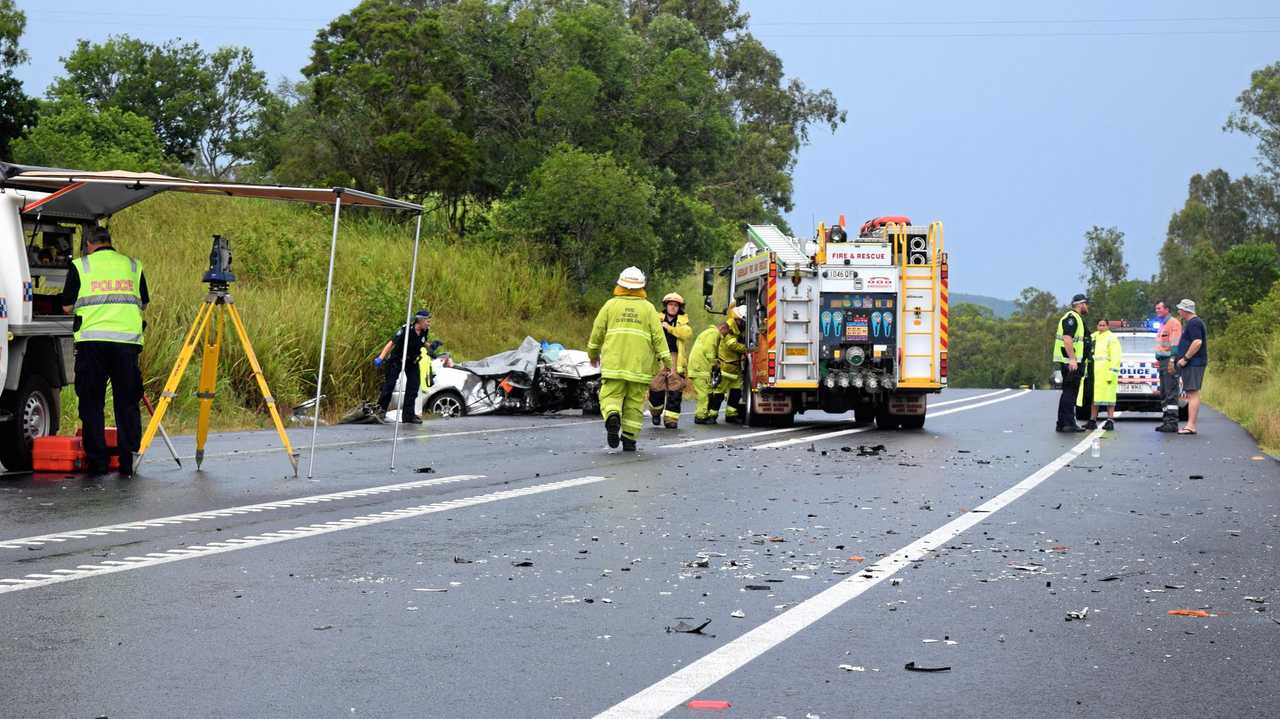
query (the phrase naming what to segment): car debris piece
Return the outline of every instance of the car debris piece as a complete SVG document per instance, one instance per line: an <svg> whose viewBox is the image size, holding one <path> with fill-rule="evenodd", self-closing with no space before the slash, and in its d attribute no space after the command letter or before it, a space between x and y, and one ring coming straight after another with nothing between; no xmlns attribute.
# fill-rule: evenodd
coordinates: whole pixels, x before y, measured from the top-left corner
<svg viewBox="0 0 1280 719"><path fill-rule="evenodd" d="M908 663L904 666L904 670L918 672L942 672L951 671L951 666L922 666L913 661Z"/></svg>
<svg viewBox="0 0 1280 719"><path fill-rule="evenodd" d="M453 556L453 563L458 564L468 564L473 563L473 560L466 559L462 557L458 556Z"/></svg>
<svg viewBox="0 0 1280 719"><path fill-rule="evenodd" d="M857 666L848 664L841 664L838 668L845 671L850 672L865 672L865 667L861 666Z"/></svg>
<svg viewBox="0 0 1280 719"><path fill-rule="evenodd" d="M323 631L328 630L333 628L333 625L321 625L313 627L314 630L319 631Z"/></svg>
<svg viewBox="0 0 1280 719"><path fill-rule="evenodd" d="M430 474L434 473L434 468L427 466L415 468L415 473L422 474Z"/></svg>
<svg viewBox="0 0 1280 719"><path fill-rule="evenodd" d="M534 563L530 560L522 560L520 561L515 561L511 562L513 567L531 567Z"/></svg>
<svg viewBox="0 0 1280 719"><path fill-rule="evenodd" d="M704 629L713 621L709 618L704 620L701 624L695 625L690 624L682 620L675 625L666 628L667 633L676 633L695 634L709 636L715 636L705 634Z"/></svg>
<svg viewBox="0 0 1280 719"><path fill-rule="evenodd" d="M1205 476L1198 474L1193 474L1189 475L1189 480L1203 480Z"/></svg>
<svg viewBox="0 0 1280 719"><path fill-rule="evenodd" d="M1265 604L1268 598L1264 596L1244 596L1244 600L1260 604Z"/></svg>
<svg viewBox="0 0 1280 719"><path fill-rule="evenodd" d="M859 445L857 456L878 456L886 450L886 445L881 444L871 446Z"/></svg>
<svg viewBox="0 0 1280 719"><path fill-rule="evenodd" d="M708 568L710 562L709 558L700 558L683 563L683 566L689 568Z"/></svg>
<svg viewBox="0 0 1280 719"><path fill-rule="evenodd" d="M734 618L738 618L740 619L746 616L744 611L739 609L731 612L730 616Z"/></svg>
<svg viewBox="0 0 1280 719"><path fill-rule="evenodd" d="M747 585L743 588L747 590L760 591L767 591L773 589L767 585Z"/></svg>
<svg viewBox="0 0 1280 719"><path fill-rule="evenodd" d="M413 591L418 592L438 593L449 592L448 588L414 588Z"/></svg>
<svg viewBox="0 0 1280 719"><path fill-rule="evenodd" d="M686 705L689 709L702 710L727 710L732 706L730 702L721 700L691 700Z"/></svg>
<svg viewBox="0 0 1280 719"><path fill-rule="evenodd" d="M1215 616L1204 610L1182 609L1174 609L1167 612L1168 616L1181 616L1190 617L1205 618Z"/></svg>
<svg viewBox="0 0 1280 719"><path fill-rule="evenodd" d="M1087 619L1089 609L1087 606L1082 609L1069 611L1066 616L1065 621L1082 621Z"/></svg>

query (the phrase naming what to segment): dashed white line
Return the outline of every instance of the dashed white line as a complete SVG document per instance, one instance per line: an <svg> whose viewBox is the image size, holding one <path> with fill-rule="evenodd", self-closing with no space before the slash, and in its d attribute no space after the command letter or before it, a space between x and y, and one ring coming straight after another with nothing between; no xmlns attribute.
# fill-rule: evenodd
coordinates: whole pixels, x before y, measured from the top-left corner
<svg viewBox="0 0 1280 719"><path fill-rule="evenodd" d="M794 439L755 445L753 449L772 449L785 447L860 433L870 431L871 426L857 428L802 437ZM1018 398L1028 394L1032 390L1024 390L1018 393L1004 396L993 399L937 412L928 412L927 417L934 418L978 408L996 403Z"/></svg>
<svg viewBox="0 0 1280 719"><path fill-rule="evenodd" d="M901 568L916 562L1035 488L1089 449L1093 438L1101 435L1102 431L1096 430L1071 449L1034 473L975 509L958 517L857 573L764 623L623 701L596 715L596 719L643 719L660 717L695 695L722 680L751 661L893 575ZM0 591L12 591L27 588L19 586L11 588L0 587Z"/></svg>
<svg viewBox="0 0 1280 719"><path fill-rule="evenodd" d="M224 540L225 546L201 545L150 553L140 557L126 557L124 562L100 562L101 567L96 569L58 570L61 574L29 574L19 579L0 579L0 594L19 591L71 581L106 575L185 560L205 557L288 541L306 538L463 508L603 482L609 478L600 476L587 476L459 499L364 515L335 523L313 525L243 537L240 541Z"/></svg>
<svg viewBox="0 0 1280 719"><path fill-rule="evenodd" d="M220 509L103 526L0 541L0 549L19 549L72 539L84 539L88 536L97 536L213 519L248 513L275 510L333 501L366 497L481 479L485 475L457 475L446 477L365 488Z"/></svg>

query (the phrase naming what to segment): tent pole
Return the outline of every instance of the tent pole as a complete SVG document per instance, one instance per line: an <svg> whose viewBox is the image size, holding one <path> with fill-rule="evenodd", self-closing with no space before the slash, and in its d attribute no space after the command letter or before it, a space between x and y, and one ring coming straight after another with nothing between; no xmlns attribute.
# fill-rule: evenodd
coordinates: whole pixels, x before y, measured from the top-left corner
<svg viewBox="0 0 1280 719"><path fill-rule="evenodd" d="M412 309L416 280L416 271L418 263L420 236L422 220L422 213L418 214L415 230L413 260L411 270L411 278L406 308L405 340L402 344L402 355L400 367L400 376L405 378L405 385L401 395L400 408L393 432L393 444L391 457L390 470L394 473L398 439L398 430L405 416L408 384L408 379L404 371L404 366L407 355L408 334L411 330L408 325L412 320Z"/></svg>
<svg viewBox="0 0 1280 719"><path fill-rule="evenodd" d="M315 455L318 432L318 425L324 373L324 365L327 346L327 334L329 323L336 245L341 209L342 191L339 187L334 189L335 196L333 223L324 309L322 324L322 335L313 420L313 429L310 450L310 456L307 479L313 478Z"/></svg>

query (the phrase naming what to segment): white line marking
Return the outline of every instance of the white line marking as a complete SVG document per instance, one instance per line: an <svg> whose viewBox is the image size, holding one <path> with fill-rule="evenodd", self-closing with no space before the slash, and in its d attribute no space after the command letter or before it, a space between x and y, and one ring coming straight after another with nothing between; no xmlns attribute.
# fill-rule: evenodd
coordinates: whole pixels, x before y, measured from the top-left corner
<svg viewBox="0 0 1280 719"><path fill-rule="evenodd" d="M754 446L753 449L771 449L780 448L869 431L873 428L869 426L852 429L808 436ZM970 410L1020 397L1028 394L1032 390L1024 390L1016 394L1008 395L978 403L936 412L928 412L926 417L933 418Z"/></svg>
<svg viewBox="0 0 1280 719"><path fill-rule="evenodd" d="M1100 430L1090 434L1074 447L1034 473L975 509L958 517L853 575L713 651L629 698L596 715L596 719L632 719L660 717L695 695L725 678L751 661L893 575L901 568L916 562L1035 488L1089 449L1092 439L1102 434ZM0 587L0 591L18 591L26 586Z"/></svg>
<svg viewBox="0 0 1280 719"><path fill-rule="evenodd" d="M420 441L445 438L548 429L553 429L599 423L599 419L586 420L560 423L552 425L534 425L518 427L506 427L433 434L404 435L400 437L400 441ZM356 447L392 442L393 438L371 438L367 439L316 444L316 449L326 449ZM272 448L254 449L225 452L206 452L205 458L218 457L233 457L279 453L281 449L277 446ZM305 445L296 445L295 449L300 452L311 448ZM180 455L180 459L194 460L194 455Z"/></svg>
<svg viewBox="0 0 1280 719"><path fill-rule="evenodd" d="M0 549L21 549L27 546L40 546L49 542L60 542L69 539L83 539L87 535L104 536L110 533L124 532L224 517L236 514L288 508L331 501L365 497L462 482L484 478L484 475L458 475L446 477L372 487L215 510L104 526L87 529L81 529L9 540L0 540Z"/></svg>
<svg viewBox="0 0 1280 719"><path fill-rule="evenodd" d="M928 408L935 408L953 404L976 400L998 395L1012 391L1006 388L992 392L978 395L968 396L937 403L931 403Z"/></svg>
<svg viewBox="0 0 1280 719"><path fill-rule="evenodd" d="M338 525L311 525L288 530L244 537L239 543L230 544L233 540L226 540L227 546L188 547L161 552L150 553L143 557L127 557L128 564L100 563L108 566L95 570L80 570L72 574L29 574L21 580L0 579L0 594L127 571L190 559L200 558L287 541L311 537L431 514L608 481L607 477L587 476L578 478L485 494L462 499L423 505L350 519Z"/></svg>

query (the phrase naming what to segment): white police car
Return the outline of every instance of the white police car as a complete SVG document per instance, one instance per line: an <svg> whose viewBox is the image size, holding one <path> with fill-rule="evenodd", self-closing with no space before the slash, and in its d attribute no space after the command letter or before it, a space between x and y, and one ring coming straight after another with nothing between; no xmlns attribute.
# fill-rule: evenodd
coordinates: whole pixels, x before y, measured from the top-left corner
<svg viewBox="0 0 1280 719"><path fill-rule="evenodd" d="M1123 326L1111 329L1120 341L1122 349L1122 358L1117 387L1117 411L1162 413L1160 390L1160 369L1155 356L1156 331L1150 326ZM1185 398L1179 397L1179 416L1185 422L1187 409Z"/></svg>

